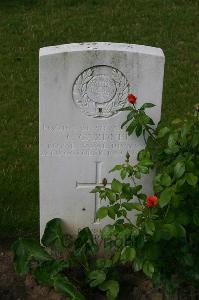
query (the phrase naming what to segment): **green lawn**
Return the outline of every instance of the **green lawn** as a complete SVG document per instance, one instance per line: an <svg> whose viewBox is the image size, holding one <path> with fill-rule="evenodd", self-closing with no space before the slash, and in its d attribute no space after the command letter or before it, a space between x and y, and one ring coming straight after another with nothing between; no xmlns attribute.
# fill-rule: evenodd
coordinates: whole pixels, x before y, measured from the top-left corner
<svg viewBox="0 0 199 300"><path fill-rule="evenodd" d="M36 233L38 231L39 215L38 186L38 49L45 46L75 42L92 41L107 41L143 44L163 48L166 58L163 103L163 119L167 120L179 115L183 115L192 108L193 104L199 102L197 98L197 86L198 38L197 33L198 1L186 0L48 0L0 0L0 97L1 101L0 118L1 139L0 144L0 168L1 172L0 195L0 235L2 239L8 236L12 238L22 234Z"/></svg>

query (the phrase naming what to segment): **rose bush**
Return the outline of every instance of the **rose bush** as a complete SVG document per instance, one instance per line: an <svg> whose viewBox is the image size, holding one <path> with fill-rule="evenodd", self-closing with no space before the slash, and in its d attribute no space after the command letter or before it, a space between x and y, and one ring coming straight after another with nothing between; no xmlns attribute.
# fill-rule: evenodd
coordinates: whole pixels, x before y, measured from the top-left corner
<svg viewBox="0 0 199 300"><path fill-rule="evenodd" d="M170 125L160 124L155 129L153 120L147 115L146 111L155 105L147 102L139 108L136 107L136 96L129 94L128 98L129 106L120 110L128 113L126 120L122 125L130 136L135 133L138 138L143 138L146 144L145 148L138 152L136 164L132 164L130 154L126 154L124 163L115 165L111 171L119 173L119 177L113 179L110 188L107 187L107 181L105 177L102 185L96 187L90 192L99 194L102 205L97 212L97 219L110 218L111 222L101 230L101 238L104 243L104 250L105 258L98 258L98 246L89 228L82 229L75 240L71 244L71 239L62 231L62 223L60 219L53 219L47 224L42 241L42 245L32 239L21 239L13 244L15 270L22 275L30 272L39 283L49 286L75 300L84 300L89 287L99 290L106 294L106 298L111 300L118 298L120 277L116 272L119 265L132 266L132 272L141 271L152 280L154 286L161 288L165 295L169 295L177 289L187 286L196 291L199 283L199 258L198 254L199 244L199 186L198 182L199 174L199 106L195 105L195 111L184 120L176 119ZM154 195L145 195L142 190L142 185L138 182L144 176L151 176L151 169L155 169L155 174L153 180ZM79 276L70 271L74 268L80 270L83 275Z"/></svg>
<svg viewBox="0 0 199 300"><path fill-rule="evenodd" d="M150 103L146 103L138 109L135 105L136 97L129 94L129 102L132 106L121 109L128 112L127 119L122 125L130 135L135 133L139 138L142 134L146 144L145 148L137 154L137 164L131 165L128 152L124 164L117 165L110 171L119 173L121 180L113 179L111 188L98 186L92 191L99 193L101 199L105 200L106 206L102 206L97 213L98 218L102 219L107 216L114 220L113 224L106 226L102 231L102 238L107 249L114 253L112 259L113 263L128 263L132 265L134 271L142 271L151 278L155 286L161 287L167 295L185 285L196 288L199 283L199 258L198 254L199 244L199 186L198 182L199 174L199 114L198 105L195 106L195 111L184 120L176 119L171 124L166 126L160 123L156 129L152 120L146 113L145 110L154 106ZM142 187L137 181L155 167L156 173L153 180L153 186L155 195L151 196L142 193ZM131 216L132 211L137 215L134 223ZM128 181L124 182L127 177Z"/></svg>

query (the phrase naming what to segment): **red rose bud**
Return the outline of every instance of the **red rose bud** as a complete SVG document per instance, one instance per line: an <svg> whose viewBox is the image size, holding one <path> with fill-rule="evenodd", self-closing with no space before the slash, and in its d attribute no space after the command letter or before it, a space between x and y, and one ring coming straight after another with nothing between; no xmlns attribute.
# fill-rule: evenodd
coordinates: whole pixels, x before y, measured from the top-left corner
<svg viewBox="0 0 199 300"><path fill-rule="evenodd" d="M129 162L130 155L127 150L126 157L126 161Z"/></svg>
<svg viewBox="0 0 199 300"><path fill-rule="evenodd" d="M137 97L132 94L128 94L128 102L132 104L135 104Z"/></svg>
<svg viewBox="0 0 199 300"><path fill-rule="evenodd" d="M158 197L154 195L152 196L147 196L146 201L146 205L149 209L150 208L154 206L157 205L158 201Z"/></svg>
<svg viewBox="0 0 199 300"><path fill-rule="evenodd" d="M102 183L104 187L107 185L107 179L105 178L103 178Z"/></svg>

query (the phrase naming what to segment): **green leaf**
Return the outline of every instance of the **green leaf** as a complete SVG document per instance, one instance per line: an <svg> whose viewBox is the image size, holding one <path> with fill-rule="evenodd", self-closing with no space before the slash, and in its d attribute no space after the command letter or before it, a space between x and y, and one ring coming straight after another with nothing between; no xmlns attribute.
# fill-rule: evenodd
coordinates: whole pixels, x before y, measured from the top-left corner
<svg viewBox="0 0 199 300"><path fill-rule="evenodd" d="M120 193L122 190L122 185L123 187L122 183L115 179L114 178L111 184L111 187L112 191L116 193Z"/></svg>
<svg viewBox="0 0 199 300"><path fill-rule="evenodd" d="M155 226L152 220L149 220L145 221L145 227L146 233L152 236L155 230Z"/></svg>
<svg viewBox="0 0 199 300"><path fill-rule="evenodd" d="M161 208L162 208L167 205L170 201L172 196L172 192L171 189L167 188L160 194L159 202L158 200L158 202Z"/></svg>
<svg viewBox="0 0 199 300"><path fill-rule="evenodd" d="M103 291L106 291L107 300L113 300L117 298L119 291L119 283L117 281L113 280L108 280L106 281L99 286L99 289Z"/></svg>
<svg viewBox="0 0 199 300"><path fill-rule="evenodd" d="M24 245L23 240L18 240L20 241L16 241L12 246L12 250L14 251L14 267L16 272L20 274L27 274L29 270L29 262L30 258L27 251L25 245L24 247L23 243Z"/></svg>
<svg viewBox="0 0 199 300"><path fill-rule="evenodd" d="M107 269L111 267L112 265L112 261L109 259L100 258L96 260L96 268L99 269Z"/></svg>
<svg viewBox="0 0 199 300"><path fill-rule="evenodd" d="M133 110L129 112L131 113L128 113L127 117L127 121L129 121L133 118L136 113L137 112L133 109Z"/></svg>
<svg viewBox="0 0 199 300"><path fill-rule="evenodd" d="M116 214L120 208L120 204L118 203L114 204L113 207Z"/></svg>
<svg viewBox="0 0 199 300"><path fill-rule="evenodd" d="M123 167L123 165L116 165L108 172L112 172L121 170Z"/></svg>
<svg viewBox="0 0 199 300"><path fill-rule="evenodd" d="M186 162L186 168L187 172L190 172L194 169L195 165L194 160L193 162L193 157L189 156L189 158Z"/></svg>
<svg viewBox="0 0 199 300"><path fill-rule="evenodd" d="M127 169L125 168L123 168L120 173L120 176L122 180L124 180L127 174Z"/></svg>
<svg viewBox="0 0 199 300"><path fill-rule="evenodd" d="M112 258L112 262L113 264L118 263L118 262L120 259L121 254L121 250L117 250L117 252L116 250Z"/></svg>
<svg viewBox="0 0 199 300"><path fill-rule="evenodd" d="M106 191L104 189L100 191L100 195L99 195L101 200L104 199L106 199L107 195Z"/></svg>
<svg viewBox="0 0 199 300"><path fill-rule="evenodd" d="M151 157L150 152L146 149L142 149L142 150L138 152L137 159L139 161L141 161L147 159L149 160Z"/></svg>
<svg viewBox="0 0 199 300"><path fill-rule="evenodd" d="M141 270L142 270L143 264L143 259L136 257L134 260L133 265L134 271L137 272Z"/></svg>
<svg viewBox="0 0 199 300"><path fill-rule="evenodd" d="M182 120L178 118L177 118L173 120L172 123L174 125L178 125L183 122L182 121Z"/></svg>
<svg viewBox="0 0 199 300"><path fill-rule="evenodd" d="M126 217L127 213L125 209L122 209L118 211L120 214L118 215L118 213L116 214L119 216L122 216Z"/></svg>
<svg viewBox="0 0 199 300"><path fill-rule="evenodd" d="M183 138L189 134L191 132L192 128L192 124L190 123L184 123L182 127L181 128L181 134L182 138Z"/></svg>
<svg viewBox="0 0 199 300"><path fill-rule="evenodd" d="M96 217L96 218L101 220L101 219L105 218L108 214L108 208L106 207L101 207L97 210Z"/></svg>
<svg viewBox="0 0 199 300"><path fill-rule="evenodd" d="M177 236L177 231L176 226L173 222L173 224L164 224L161 229L161 237L166 240L170 240L172 238Z"/></svg>
<svg viewBox="0 0 199 300"><path fill-rule="evenodd" d="M183 264L184 264L189 267L193 267L194 263L194 262L193 258L191 254L188 253L184 256L183 256L182 260L183 258Z"/></svg>
<svg viewBox="0 0 199 300"><path fill-rule="evenodd" d="M128 246L126 246L126 248L125 246L121 252L121 261L124 262L132 262L136 255L136 253L135 248Z"/></svg>
<svg viewBox="0 0 199 300"><path fill-rule="evenodd" d="M136 195L137 195L138 192L142 189L142 185L136 185L138 186L134 186L132 189L133 194Z"/></svg>
<svg viewBox="0 0 199 300"><path fill-rule="evenodd" d="M140 179L141 179L141 175L140 172L136 171L134 174L135 178Z"/></svg>
<svg viewBox="0 0 199 300"><path fill-rule="evenodd" d="M185 179L187 178L183 177L182 178L176 181L176 187L177 189L184 185L185 181Z"/></svg>
<svg viewBox="0 0 199 300"><path fill-rule="evenodd" d="M136 136L139 137L142 133L142 125L138 124L136 126L135 133L136 131Z"/></svg>
<svg viewBox="0 0 199 300"><path fill-rule="evenodd" d="M36 279L38 283L50 286L52 287L54 284L54 278L57 274L65 269L69 266L67 262L62 260L61 261L57 261L53 260L55 261L50 261L44 262L39 266L36 268L33 274L34 274L34 278Z"/></svg>
<svg viewBox="0 0 199 300"><path fill-rule="evenodd" d="M176 237L182 238L180 237L186 237L186 231L184 227L180 224L176 224Z"/></svg>
<svg viewBox="0 0 199 300"><path fill-rule="evenodd" d="M76 286L65 277L61 275L57 275L55 279L54 280L54 287L57 292L64 294L71 297L71 300L86 300L84 296L79 292Z"/></svg>
<svg viewBox="0 0 199 300"><path fill-rule="evenodd" d="M180 194L175 194L173 195L172 196L172 202L171 202L173 207L178 208L180 204L180 203L183 199L183 196Z"/></svg>
<svg viewBox="0 0 199 300"><path fill-rule="evenodd" d="M110 190L108 189L106 189L106 193L107 197L111 203L114 203L116 200L116 194Z"/></svg>
<svg viewBox="0 0 199 300"><path fill-rule="evenodd" d="M93 255L96 253L97 249L97 245L93 237L92 233L88 227L86 227L81 230L80 230L76 239L74 243L74 255L76 255L77 257L86 256Z"/></svg>
<svg viewBox="0 0 199 300"><path fill-rule="evenodd" d="M195 211L193 217L193 221L195 225L199 227L199 210L197 211Z"/></svg>
<svg viewBox="0 0 199 300"><path fill-rule="evenodd" d="M177 178L177 179L181 177L185 172L185 166L184 162L179 162L175 165L174 170L175 177Z"/></svg>
<svg viewBox="0 0 199 300"><path fill-rule="evenodd" d="M129 126L128 126L126 130L128 133L128 135L131 135L134 131L136 127L136 125L137 125L135 121L132 121Z"/></svg>
<svg viewBox="0 0 199 300"><path fill-rule="evenodd" d="M140 173L147 174L149 173L149 168L141 164L138 164L138 168L140 172Z"/></svg>
<svg viewBox="0 0 199 300"><path fill-rule="evenodd" d="M158 193L162 191L163 189L162 185L161 184L161 180L162 174L160 173L156 175L155 175L153 179L154 191Z"/></svg>
<svg viewBox="0 0 199 300"><path fill-rule="evenodd" d="M96 186L95 188L90 191L90 193L97 193L101 191L103 187L99 186Z"/></svg>
<svg viewBox="0 0 199 300"><path fill-rule="evenodd" d="M147 115L145 114L143 117L143 123L141 124L145 125L146 124L151 125L155 125L154 121L151 119L153 118L151 118Z"/></svg>
<svg viewBox="0 0 199 300"><path fill-rule="evenodd" d="M153 264L149 261L145 261L143 265L143 272L150 278L152 278L154 272L154 268Z"/></svg>
<svg viewBox="0 0 199 300"><path fill-rule="evenodd" d="M42 244L46 246L47 247L52 247L62 251L65 249L64 242L64 233L62 229L62 220L58 218L54 218L47 223L46 226L43 236L41 240Z"/></svg>
<svg viewBox="0 0 199 300"><path fill-rule="evenodd" d="M139 166L141 166L141 165L145 167L149 167L148 168L153 166L155 164L149 159L144 159L141 161L140 162Z"/></svg>
<svg viewBox="0 0 199 300"><path fill-rule="evenodd" d="M137 197L142 200L145 201L146 199L146 195L142 193L138 194L137 193Z"/></svg>
<svg viewBox="0 0 199 300"><path fill-rule="evenodd" d="M52 260L52 258L38 242L34 240L30 239L20 239L12 245L12 249L14 253L14 264L16 272L20 274L26 274L29 270L29 262L33 260L35 260L39 262L42 262Z"/></svg>
<svg viewBox="0 0 199 300"><path fill-rule="evenodd" d="M151 108L155 106L157 106L151 103L145 103L141 106L140 110L145 110L147 108Z"/></svg>
<svg viewBox="0 0 199 300"><path fill-rule="evenodd" d="M192 140L191 144L193 148L197 147L199 143L199 133L194 133L192 137Z"/></svg>
<svg viewBox="0 0 199 300"><path fill-rule="evenodd" d="M173 133L169 135L168 140L168 147L172 149L172 148L176 147L176 143L178 138L178 134L177 133Z"/></svg>
<svg viewBox="0 0 199 300"><path fill-rule="evenodd" d="M101 234L102 239L107 239L112 238L110 237L114 234L115 230L115 229L113 225L107 225L102 229Z"/></svg>
<svg viewBox="0 0 199 300"><path fill-rule="evenodd" d="M118 226L118 234L117 238L121 240L122 240L123 243L131 237L131 232L132 232L130 228L126 227L126 228L122 226Z"/></svg>
<svg viewBox="0 0 199 300"><path fill-rule="evenodd" d="M130 121L128 119L124 121L121 125L121 129Z"/></svg>
<svg viewBox="0 0 199 300"><path fill-rule="evenodd" d="M173 210L169 210L166 215L164 219L164 223L173 223L175 221L176 217L176 215Z"/></svg>
<svg viewBox="0 0 199 300"><path fill-rule="evenodd" d="M196 185L198 181L198 177L196 176L192 173L187 173L186 176L186 180L189 185L194 186Z"/></svg>
<svg viewBox="0 0 199 300"><path fill-rule="evenodd" d="M140 211L142 211L143 210L141 204L137 203L131 203L127 202L129 203L124 202L125 203L121 203L123 204L121 205L129 211L133 210L134 209Z"/></svg>
<svg viewBox="0 0 199 300"><path fill-rule="evenodd" d="M24 240L25 243L27 248L26 249L29 254L33 259L38 261L41 262L49 260L53 259L52 258L46 251L44 247L43 247L36 241L29 239L25 240L27 241Z"/></svg>
<svg viewBox="0 0 199 300"><path fill-rule="evenodd" d="M167 127L163 127L165 128L161 128L158 132L157 138L161 138L165 136L166 134L170 132L170 129Z"/></svg>
<svg viewBox="0 0 199 300"><path fill-rule="evenodd" d="M90 272L88 276L88 279L91 287L95 287L101 284L105 281L106 277L106 275L104 271L100 270L95 270L91 272Z"/></svg>
<svg viewBox="0 0 199 300"><path fill-rule="evenodd" d="M126 184L124 183L123 185L121 197L123 199L131 200L133 197L133 192L134 194L133 188L129 185L131 184Z"/></svg>
<svg viewBox="0 0 199 300"><path fill-rule="evenodd" d="M164 151L167 155L176 154L179 150L179 146L175 145L171 146L170 148L166 148Z"/></svg>
<svg viewBox="0 0 199 300"><path fill-rule="evenodd" d="M142 249L143 248L145 244L145 240L144 236L140 233L137 238L136 245L137 248Z"/></svg>
<svg viewBox="0 0 199 300"><path fill-rule="evenodd" d="M140 232L138 228L133 227L131 231L132 232L131 235L132 238L137 237L139 236Z"/></svg>
<svg viewBox="0 0 199 300"><path fill-rule="evenodd" d="M111 219L115 220L116 212L114 208L114 206L109 206L108 209L108 215Z"/></svg>
<svg viewBox="0 0 199 300"><path fill-rule="evenodd" d="M161 185L166 186L167 187L171 185L171 177L167 174L162 174L161 179Z"/></svg>
<svg viewBox="0 0 199 300"><path fill-rule="evenodd" d="M151 125L155 125L155 124L153 120L153 119L148 116L147 115L148 121L147 119L147 124Z"/></svg>
<svg viewBox="0 0 199 300"><path fill-rule="evenodd" d="M184 225L186 225L190 223L190 219L189 214L185 211L179 211L176 216L176 221L181 224Z"/></svg>

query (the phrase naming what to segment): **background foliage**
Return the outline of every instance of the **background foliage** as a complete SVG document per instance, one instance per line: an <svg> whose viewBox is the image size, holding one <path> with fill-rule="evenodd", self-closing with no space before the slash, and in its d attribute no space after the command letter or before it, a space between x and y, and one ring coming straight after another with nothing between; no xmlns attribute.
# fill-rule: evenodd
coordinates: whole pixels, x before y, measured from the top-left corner
<svg viewBox="0 0 199 300"><path fill-rule="evenodd" d="M163 120L169 120L178 115L184 115L197 101L197 85L198 37L197 33L198 1L190 0L96 0L13 0L0 0L0 97L1 101L0 116L0 128L1 132L0 149L0 168L1 172L0 193L0 237L21 235L21 231L37 232L39 216L38 195L38 48L45 46L74 42L93 41L104 41L134 43L161 47L164 51L166 59L162 116Z"/></svg>

